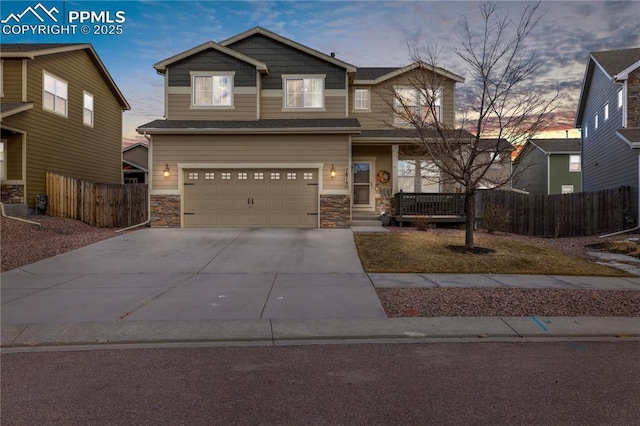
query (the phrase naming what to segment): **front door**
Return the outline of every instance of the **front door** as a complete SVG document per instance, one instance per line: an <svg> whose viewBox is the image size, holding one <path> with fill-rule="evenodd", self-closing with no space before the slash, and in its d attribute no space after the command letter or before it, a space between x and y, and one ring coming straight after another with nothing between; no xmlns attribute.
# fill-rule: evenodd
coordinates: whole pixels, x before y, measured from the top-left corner
<svg viewBox="0 0 640 426"><path fill-rule="evenodd" d="M374 198L372 180L372 161L353 161L352 171L353 181L353 208L370 209L374 207Z"/></svg>

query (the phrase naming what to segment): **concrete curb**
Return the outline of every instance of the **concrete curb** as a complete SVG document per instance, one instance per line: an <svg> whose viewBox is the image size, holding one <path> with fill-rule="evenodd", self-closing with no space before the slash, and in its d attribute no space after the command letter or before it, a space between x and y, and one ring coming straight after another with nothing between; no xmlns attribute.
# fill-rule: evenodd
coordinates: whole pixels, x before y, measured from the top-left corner
<svg viewBox="0 0 640 426"><path fill-rule="evenodd" d="M458 317L367 319L270 320L266 319L246 320L160 321L134 321L51 324L3 324L1 332L1 348L64 346L170 343L191 343L278 342L296 342L330 340L355 340L404 339L423 340L449 338L470 338L474 339L493 338L602 338L606 337L629 338L640 337L640 318L613 317Z"/></svg>

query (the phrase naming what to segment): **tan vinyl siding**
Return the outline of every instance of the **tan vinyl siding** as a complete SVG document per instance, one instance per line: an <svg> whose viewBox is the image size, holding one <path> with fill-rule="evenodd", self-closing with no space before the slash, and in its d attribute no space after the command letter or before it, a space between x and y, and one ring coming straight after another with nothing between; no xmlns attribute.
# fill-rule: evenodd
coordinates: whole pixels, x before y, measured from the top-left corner
<svg viewBox="0 0 640 426"><path fill-rule="evenodd" d="M22 102L22 59L3 59L2 67L3 73L3 83L2 87L3 93L2 102Z"/></svg>
<svg viewBox="0 0 640 426"><path fill-rule="evenodd" d="M411 85L406 76L400 76L389 80L375 86L351 86L349 105L350 116L358 119L364 129L371 129L388 127L393 121L393 93L392 91L394 86ZM455 118L455 104L454 100L455 82L451 80L447 80L443 83L442 110L442 122L449 126L453 126ZM370 88L371 105L370 112L366 112L358 111L353 109L353 93L356 88Z"/></svg>
<svg viewBox="0 0 640 426"><path fill-rule="evenodd" d="M6 118L2 124L27 131L27 191L26 198L30 205L34 205L35 195L45 193L45 173L52 172L71 177L107 183L121 183L122 179L121 167L122 115L121 106L113 91L96 66L86 50L80 50L38 57L27 62L28 75L27 88L28 101L33 102L34 106L31 110ZM42 109L43 90L42 83L44 70L68 83L68 118ZM83 90L94 96L94 126L90 127L83 124Z"/></svg>
<svg viewBox="0 0 640 426"><path fill-rule="evenodd" d="M323 190L344 190L344 171L349 165L349 136L343 135L155 135L152 140L153 164L151 172L153 183L153 190L178 190L178 182L177 163L323 163ZM172 172L169 178L164 178L162 173L167 163ZM331 179L329 174L332 163L338 172L337 178Z"/></svg>
<svg viewBox="0 0 640 426"><path fill-rule="evenodd" d="M7 137L7 145L4 147L7 151L6 165L7 169L7 180L22 180L22 154L23 150L22 143L22 137L21 133L16 135L11 135Z"/></svg>
<svg viewBox="0 0 640 426"><path fill-rule="evenodd" d="M200 107L192 108L191 103L191 94L170 94L168 96L168 119L175 120L257 120L257 98L256 94L234 94L234 108L202 108Z"/></svg>
<svg viewBox="0 0 640 426"><path fill-rule="evenodd" d="M310 109L307 111L295 110L289 111L283 110L283 100L281 96L274 97L270 96L262 96L260 100L261 106L261 119L281 119L314 118L346 118L346 97L344 96L325 96L325 105L324 109Z"/></svg>

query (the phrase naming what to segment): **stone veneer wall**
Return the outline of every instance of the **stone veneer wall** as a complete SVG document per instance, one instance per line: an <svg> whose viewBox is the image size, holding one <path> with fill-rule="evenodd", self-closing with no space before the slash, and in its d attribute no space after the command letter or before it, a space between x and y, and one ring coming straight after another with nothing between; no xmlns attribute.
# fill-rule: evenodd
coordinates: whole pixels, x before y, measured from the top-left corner
<svg viewBox="0 0 640 426"><path fill-rule="evenodd" d="M151 195L151 216L150 227L163 227L178 228L181 226L180 207L180 195Z"/></svg>
<svg viewBox="0 0 640 426"><path fill-rule="evenodd" d="M350 225L350 217L351 203L349 195L320 195L320 228L348 228Z"/></svg>
<svg viewBox="0 0 640 426"><path fill-rule="evenodd" d="M25 204L24 185L20 184L2 184L0 190L1 194L0 201L5 204Z"/></svg>
<svg viewBox="0 0 640 426"><path fill-rule="evenodd" d="M394 198L376 197L376 212L382 214L382 212L385 212L389 215L393 215L395 206L394 205Z"/></svg>

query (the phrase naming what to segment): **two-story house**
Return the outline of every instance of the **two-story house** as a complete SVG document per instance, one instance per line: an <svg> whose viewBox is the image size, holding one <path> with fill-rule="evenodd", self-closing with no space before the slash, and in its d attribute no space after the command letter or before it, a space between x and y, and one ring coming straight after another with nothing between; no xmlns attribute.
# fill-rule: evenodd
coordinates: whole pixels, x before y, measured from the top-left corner
<svg viewBox="0 0 640 426"><path fill-rule="evenodd" d="M122 113L131 108L95 51L90 44L0 44L1 141L0 145L1 201L12 214L26 214L28 206L34 208L36 194L45 194L45 178L47 171L70 177L108 183L122 183Z"/></svg>
<svg viewBox="0 0 640 426"><path fill-rule="evenodd" d="M581 173L581 156L580 139L574 138L558 139L531 139L526 142L514 162L514 171L513 188L528 192L533 195L566 194L581 191L582 178Z"/></svg>
<svg viewBox="0 0 640 426"><path fill-rule="evenodd" d="M582 85L575 125L581 129L582 151L582 187L584 191L602 190L624 186L631 186L631 209L629 213L635 220L636 224L640 224L638 206L640 166L640 48L604 51L591 53L588 60Z"/></svg>
<svg viewBox="0 0 640 426"><path fill-rule="evenodd" d="M151 216L151 226L202 227L349 227L353 212L379 214L389 209L392 194L400 190L440 192L454 189L431 163L409 149L414 143L414 132L394 109L389 87L402 92L405 99L415 99L415 110L421 111L420 98L411 85L411 73L425 65L418 63L401 68L360 68L258 27L218 43L208 42L156 63L154 67L165 80L165 118L142 125L137 130L149 139ZM464 81L461 77L440 68L431 68L444 83L435 95L441 121L453 128L455 84Z"/></svg>

